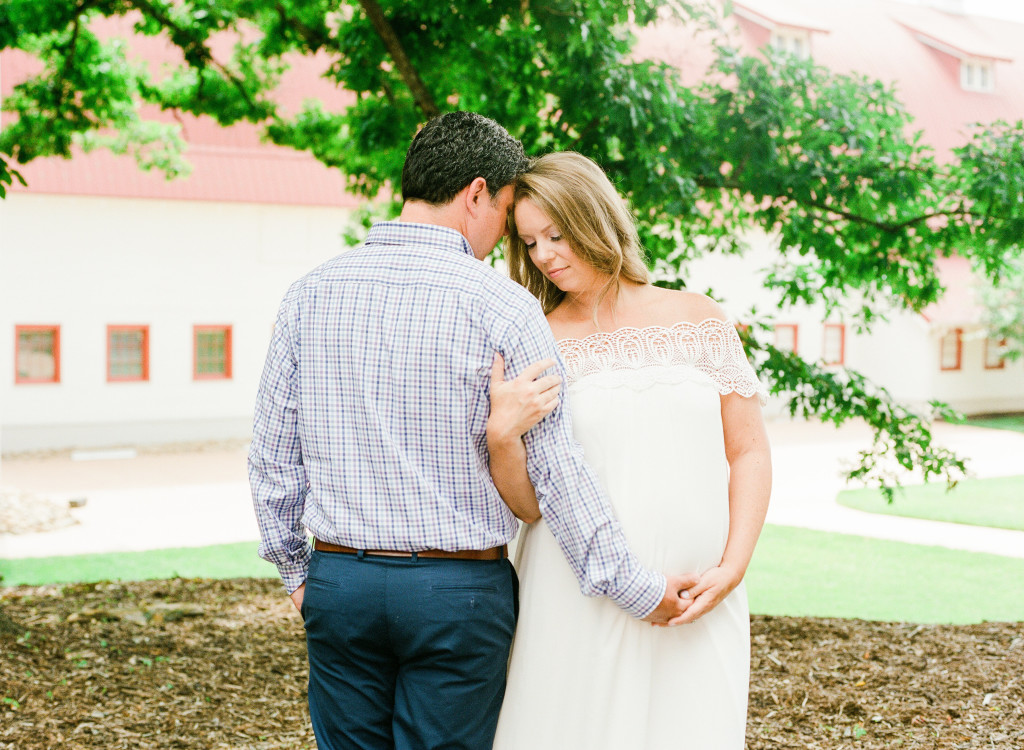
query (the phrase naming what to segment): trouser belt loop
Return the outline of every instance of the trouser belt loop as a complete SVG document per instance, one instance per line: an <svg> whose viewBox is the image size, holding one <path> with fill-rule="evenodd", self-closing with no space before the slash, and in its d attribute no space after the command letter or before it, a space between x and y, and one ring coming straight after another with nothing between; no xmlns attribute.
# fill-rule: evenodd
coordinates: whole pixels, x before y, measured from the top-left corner
<svg viewBox="0 0 1024 750"><path fill-rule="evenodd" d="M360 548L357 552L357 558L362 561L365 557L365 550Z"/></svg>
<svg viewBox="0 0 1024 750"><path fill-rule="evenodd" d="M419 555L417 551L413 551L412 553L411 551L411 558L412 562L416 562L418 561L418 557Z"/></svg>

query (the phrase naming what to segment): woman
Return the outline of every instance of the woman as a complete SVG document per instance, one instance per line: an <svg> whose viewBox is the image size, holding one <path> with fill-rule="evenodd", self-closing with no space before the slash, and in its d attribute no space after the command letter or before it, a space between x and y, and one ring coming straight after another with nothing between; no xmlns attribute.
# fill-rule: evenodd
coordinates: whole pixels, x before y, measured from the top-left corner
<svg viewBox="0 0 1024 750"><path fill-rule="evenodd" d="M742 580L764 521L770 490L770 455L761 412L761 388L721 307L703 295L650 286L630 213L599 166L577 153L556 153L539 158L517 187L508 252L511 274L541 300L564 361L575 436L601 481L634 551L650 569L698 572L701 576L679 628L658 629L627 617L608 600L583 597L543 519L526 528L520 542L521 608L495 750L684 748L723 750L743 748L749 673L749 615ZM505 499L528 512L537 506L522 459L521 436L552 408L550 379L518 380L493 388L488 435L494 481Z"/></svg>

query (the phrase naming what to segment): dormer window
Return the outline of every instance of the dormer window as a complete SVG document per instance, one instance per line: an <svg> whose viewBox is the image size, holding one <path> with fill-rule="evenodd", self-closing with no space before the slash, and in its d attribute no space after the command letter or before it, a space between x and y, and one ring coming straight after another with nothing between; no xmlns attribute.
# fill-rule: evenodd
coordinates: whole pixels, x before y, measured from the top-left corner
<svg viewBox="0 0 1024 750"><path fill-rule="evenodd" d="M989 93L995 91L993 61L974 58L965 58L960 61L960 82L963 90L968 91Z"/></svg>
<svg viewBox="0 0 1024 750"><path fill-rule="evenodd" d="M773 49L792 55L798 59L810 59L810 35L808 30L789 27L776 27L771 34L771 45Z"/></svg>
<svg viewBox="0 0 1024 750"><path fill-rule="evenodd" d="M996 91L995 70L997 63L1013 63L1013 57L997 42L970 24L952 22L942 14L932 14L899 21L918 41L940 53L956 60L959 72L960 86L963 91L990 93ZM951 66L947 69L954 75L957 68Z"/></svg>

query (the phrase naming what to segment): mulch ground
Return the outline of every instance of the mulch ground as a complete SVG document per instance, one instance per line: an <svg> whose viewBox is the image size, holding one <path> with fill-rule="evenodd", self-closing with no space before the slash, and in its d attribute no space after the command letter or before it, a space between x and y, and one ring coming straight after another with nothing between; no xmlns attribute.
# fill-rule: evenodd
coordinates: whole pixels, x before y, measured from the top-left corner
<svg viewBox="0 0 1024 750"><path fill-rule="evenodd" d="M0 747L4 750L46 748L315 748L305 705L305 647L301 623L276 580L178 580L2 590L2 609L20 628L0 638ZM1024 748L1024 625L1017 623L944 626L829 619L754 616L753 620L751 700L747 733L749 750L784 748Z"/></svg>

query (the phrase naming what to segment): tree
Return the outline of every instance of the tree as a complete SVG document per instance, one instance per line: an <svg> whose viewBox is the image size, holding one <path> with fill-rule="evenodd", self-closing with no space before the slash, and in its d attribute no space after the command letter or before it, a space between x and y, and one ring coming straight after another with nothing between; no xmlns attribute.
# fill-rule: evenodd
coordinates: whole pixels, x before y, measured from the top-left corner
<svg viewBox="0 0 1024 750"><path fill-rule="evenodd" d="M909 117L891 88L861 77L838 75L786 56L744 57L719 40L717 6L674 0L494 0L470 3L297 0L50 0L10 0L0 8L0 47L25 49L43 61L43 72L18 86L3 106L17 117L0 135L0 154L19 164L46 155L71 156L73 144L134 152L144 166L179 170L181 143L172 126L145 121L141 104L213 117L224 126L242 120L259 123L271 142L306 150L347 175L350 189L370 197L397 185L405 146L421 121L440 110L469 109L496 118L533 152L573 148L601 162L632 202L646 247L665 285L682 285L680 269L688 259L705 252L743 253L739 230L755 225L777 234L786 263L766 281L789 304L823 302L827 311L852 304L854 324L868 330L885 302L919 311L942 293L934 260L953 251L969 256L984 274L995 277L1021 250L1024 233L1024 124L997 123L979 131L952 161L942 162L916 137L907 137ZM834 373L773 348L755 324L744 335L778 393L788 393L790 412L840 423L859 416L874 429L875 441L851 476L889 489L894 481L877 459L894 456L900 466L953 480L965 469L959 458L932 443L927 417L954 415L938 403L930 416L914 414L855 372ZM702 84L686 87L671 66L632 56L636 28L677 21L716 46L717 61ZM319 53L331 60L325 75L357 97L344 111L329 111L315 101L291 115L275 104L274 88L291 56ZM98 16L132 17L136 33L164 37L182 51L183 65L158 75L127 60L123 42L99 38L89 27ZM230 57L214 52L226 38L235 44Z"/></svg>
<svg viewBox="0 0 1024 750"><path fill-rule="evenodd" d="M1018 258L1011 262L1006 270L997 281L981 284L980 295L984 311L984 320L989 337L997 341L1005 342L1002 347L1002 357L1011 362L1024 356L1024 260Z"/></svg>

